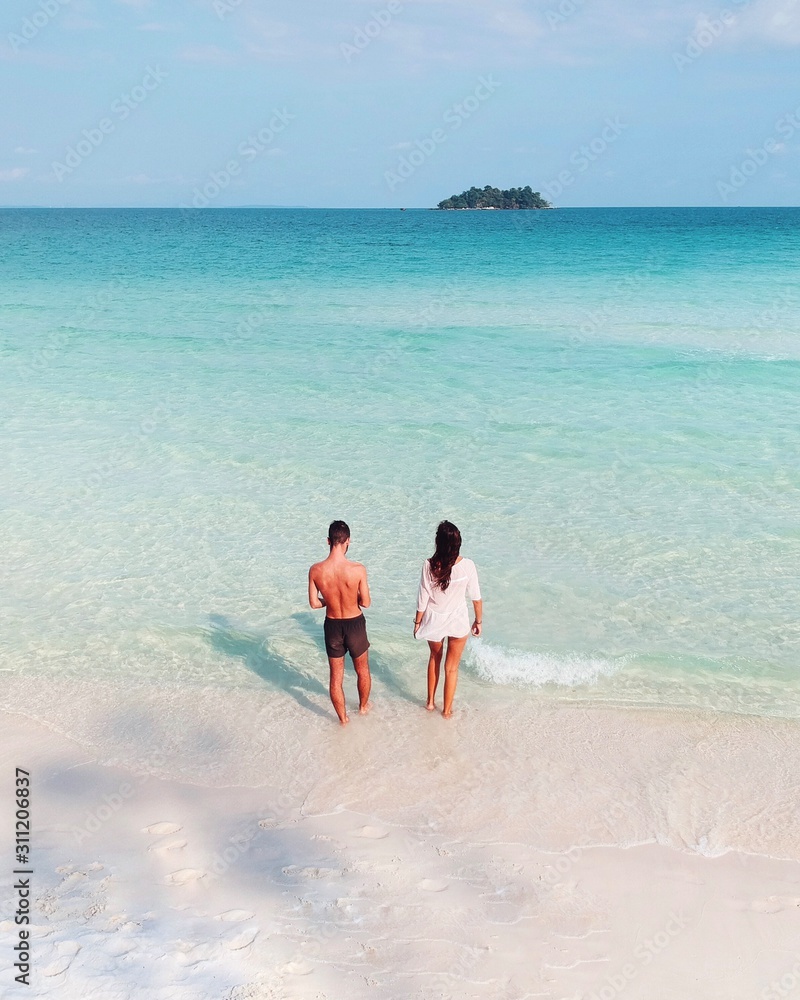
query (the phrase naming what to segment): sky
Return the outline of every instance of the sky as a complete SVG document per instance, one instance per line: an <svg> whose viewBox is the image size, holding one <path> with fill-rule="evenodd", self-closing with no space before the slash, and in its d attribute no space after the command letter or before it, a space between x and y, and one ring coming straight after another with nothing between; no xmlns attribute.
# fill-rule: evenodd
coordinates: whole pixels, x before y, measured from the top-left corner
<svg viewBox="0 0 800 1000"><path fill-rule="evenodd" d="M4 0L0 17L0 205L87 206L188 206L275 205L321 207L428 207L471 186L531 186L558 206L799 205L800 192L800 0L593 0Z"/></svg>

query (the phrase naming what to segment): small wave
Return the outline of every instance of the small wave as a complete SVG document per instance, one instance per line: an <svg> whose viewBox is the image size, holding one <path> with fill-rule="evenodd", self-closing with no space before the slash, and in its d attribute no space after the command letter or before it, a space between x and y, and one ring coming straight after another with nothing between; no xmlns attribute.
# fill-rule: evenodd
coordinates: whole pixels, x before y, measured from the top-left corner
<svg viewBox="0 0 800 1000"><path fill-rule="evenodd" d="M502 684L521 684L539 687L549 684L571 687L593 684L601 678L611 676L622 668L622 660L613 661L602 658L525 652L491 645L481 641L472 644L470 659L480 677L493 683Z"/></svg>

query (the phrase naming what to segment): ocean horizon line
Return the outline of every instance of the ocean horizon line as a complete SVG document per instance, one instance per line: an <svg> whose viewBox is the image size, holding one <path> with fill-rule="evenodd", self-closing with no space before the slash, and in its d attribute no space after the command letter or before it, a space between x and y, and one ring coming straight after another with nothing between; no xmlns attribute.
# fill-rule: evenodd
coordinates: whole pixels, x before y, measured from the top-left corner
<svg viewBox="0 0 800 1000"><path fill-rule="evenodd" d="M268 205L211 205L203 207L172 205L26 205L0 205L0 211L24 210L63 211L69 210L86 211L165 211L186 212L251 210L312 211L483 211L479 209L440 210L435 206L344 206ZM800 205L705 205L630 205L552 206L559 211L677 211L694 210L731 211L797 211ZM545 210L529 209L501 209L500 212L525 212L534 213Z"/></svg>

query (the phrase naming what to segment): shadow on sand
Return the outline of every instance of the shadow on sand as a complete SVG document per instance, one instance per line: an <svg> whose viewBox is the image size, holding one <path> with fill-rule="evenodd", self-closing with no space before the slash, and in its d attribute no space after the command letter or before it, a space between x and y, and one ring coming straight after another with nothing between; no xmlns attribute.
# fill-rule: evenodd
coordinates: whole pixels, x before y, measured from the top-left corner
<svg viewBox="0 0 800 1000"><path fill-rule="evenodd" d="M412 704L419 705L424 694L417 696L410 692L397 678L381 655L375 651L375 647L371 646L369 650L369 660L371 673L374 678L399 697ZM327 662L321 621L310 612L298 612L291 616L306 634L313 640L320 651L325 663ZM421 675L423 686L420 691L424 693L424 671ZM424 651L427 653L427 644ZM347 663L351 662L348 656Z"/></svg>
<svg viewBox="0 0 800 1000"><path fill-rule="evenodd" d="M209 619L208 641L215 650L229 656L242 659L247 667L276 690L288 693L303 707L321 717L328 718L329 714L307 698L306 691L328 696L328 689L317 679L304 674L283 657L270 650L268 646L268 637L235 629L224 615L210 614Z"/></svg>

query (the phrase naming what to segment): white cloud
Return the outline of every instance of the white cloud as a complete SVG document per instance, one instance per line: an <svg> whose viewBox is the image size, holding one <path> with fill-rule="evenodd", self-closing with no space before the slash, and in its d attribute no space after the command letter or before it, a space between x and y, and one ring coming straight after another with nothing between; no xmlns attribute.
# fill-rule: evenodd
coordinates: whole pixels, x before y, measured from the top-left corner
<svg viewBox="0 0 800 1000"><path fill-rule="evenodd" d="M178 26L174 24L170 24L162 22L147 22L137 26L137 30L152 32L169 32L177 30Z"/></svg>
<svg viewBox="0 0 800 1000"><path fill-rule="evenodd" d="M35 153L37 151L35 149L21 146L19 146L14 149L14 153L20 155L30 155Z"/></svg>
<svg viewBox="0 0 800 1000"><path fill-rule="evenodd" d="M753 38L763 40L779 46L787 46L791 47L800 45L800 0L755 0L741 14L737 19L737 23L733 30L733 37L738 40Z"/></svg>
<svg viewBox="0 0 800 1000"><path fill-rule="evenodd" d="M491 69L527 65L530 60L570 68L614 64L620 52L643 48L669 52L671 47L687 39L698 24L698 11L704 8L695 0L523 0L406 0L380 31L367 35L372 40L356 68L380 62L402 68L413 76L437 64L455 68ZM306 18L298 20L296 0L247 0L230 15L230 25L238 38L242 55L251 59L299 63L340 56L342 47L375 23L375 10L383 5L377 0L340 0L335 5L326 0L305 0ZM800 0L716 0L707 16L713 20L725 6L735 14L736 24L726 27L718 44L727 48L750 36L779 45L800 44ZM120 0L140 4L146 0Z"/></svg>
<svg viewBox="0 0 800 1000"><path fill-rule="evenodd" d="M24 167L16 167L5 170L0 170L0 182L11 182L23 179L25 177L30 173L30 168Z"/></svg>

